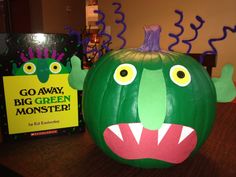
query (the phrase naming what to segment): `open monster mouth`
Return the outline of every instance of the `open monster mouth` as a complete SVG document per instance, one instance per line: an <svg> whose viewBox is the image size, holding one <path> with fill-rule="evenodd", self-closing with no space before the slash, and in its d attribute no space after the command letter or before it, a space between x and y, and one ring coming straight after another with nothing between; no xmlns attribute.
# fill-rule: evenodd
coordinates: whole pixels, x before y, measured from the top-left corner
<svg viewBox="0 0 236 177"><path fill-rule="evenodd" d="M111 150L116 154L121 157L125 159L134 160L147 158L152 159L161 160L170 163L177 164L183 162L191 153L194 149L197 143L197 137L196 132L193 128L181 125L175 124L170 124L164 123L159 130L150 130L143 127L141 123L131 123L127 124L123 123L110 126L104 130L104 138L106 143Z"/></svg>

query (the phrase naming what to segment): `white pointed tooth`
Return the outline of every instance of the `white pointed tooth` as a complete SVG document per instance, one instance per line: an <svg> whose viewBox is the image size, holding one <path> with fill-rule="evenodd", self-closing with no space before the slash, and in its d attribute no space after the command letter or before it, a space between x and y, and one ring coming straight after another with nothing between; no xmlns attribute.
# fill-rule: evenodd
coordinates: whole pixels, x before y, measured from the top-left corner
<svg viewBox="0 0 236 177"><path fill-rule="evenodd" d="M142 124L140 123L130 123L129 125L130 129L132 132L137 143L139 144L143 128Z"/></svg>
<svg viewBox="0 0 236 177"><path fill-rule="evenodd" d="M193 129L189 127L183 126L182 129L180 137L178 143L179 144L188 136L193 132Z"/></svg>
<svg viewBox="0 0 236 177"><path fill-rule="evenodd" d="M159 130L158 131L158 144L160 144L160 143L169 129L171 125L172 124L163 124Z"/></svg>
<svg viewBox="0 0 236 177"><path fill-rule="evenodd" d="M108 128L118 137L123 141L123 137L120 130L119 125L113 125Z"/></svg>

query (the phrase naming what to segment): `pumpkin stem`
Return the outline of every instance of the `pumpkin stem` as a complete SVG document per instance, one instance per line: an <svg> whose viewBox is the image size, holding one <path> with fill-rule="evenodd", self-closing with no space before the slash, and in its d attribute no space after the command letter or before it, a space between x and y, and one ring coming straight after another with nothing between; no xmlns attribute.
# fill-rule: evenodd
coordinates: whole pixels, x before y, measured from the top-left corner
<svg viewBox="0 0 236 177"><path fill-rule="evenodd" d="M138 49L139 51L146 52L157 52L161 50L159 40L160 42L160 37L161 27L158 25L153 25L149 26L144 26L145 34L144 42L142 46L139 48Z"/></svg>

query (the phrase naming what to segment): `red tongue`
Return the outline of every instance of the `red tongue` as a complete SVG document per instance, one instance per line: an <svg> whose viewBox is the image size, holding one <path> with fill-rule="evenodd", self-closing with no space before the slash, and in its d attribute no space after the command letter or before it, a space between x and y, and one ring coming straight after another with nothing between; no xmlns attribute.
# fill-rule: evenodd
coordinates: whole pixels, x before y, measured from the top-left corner
<svg viewBox="0 0 236 177"><path fill-rule="evenodd" d="M140 132L140 140L135 139L130 127L129 124L119 124L112 127L117 129L107 128L104 132L104 138L106 143L113 152L119 156L125 159L142 159L147 158L160 160L171 163L177 164L183 162L191 153L195 147L197 142L197 136L195 131L193 130L183 141L179 142L183 126L175 124L171 124L169 128L168 128L166 133L161 140L158 141L158 130L150 130L143 128L142 132Z"/></svg>

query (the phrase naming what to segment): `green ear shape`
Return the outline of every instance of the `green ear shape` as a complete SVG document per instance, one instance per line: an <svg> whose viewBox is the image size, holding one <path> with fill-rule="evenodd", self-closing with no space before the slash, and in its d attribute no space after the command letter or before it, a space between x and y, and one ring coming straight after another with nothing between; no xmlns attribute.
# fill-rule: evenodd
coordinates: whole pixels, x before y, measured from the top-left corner
<svg viewBox="0 0 236 177"><path fill-rule="evenodd" d="M233 80L233 72L234 70L233 65L229 64L228 64L224 66L222 70L221 77L219 78L214 78L212 79L214 83L216 90L217 98L217 102L231 102L236 96L236 89Z"/></svg>
<svg viewBox="0 0 236 177"><path fill-rule="evenodd" d="M81 67L81 61L77 56L73 56L71 59L71 64L72 68L68 78L69 85L74 89L78 90L82 90L83 88L83 86L84 80L86 76L88 71L86 70L82 70Z"/></svg>

